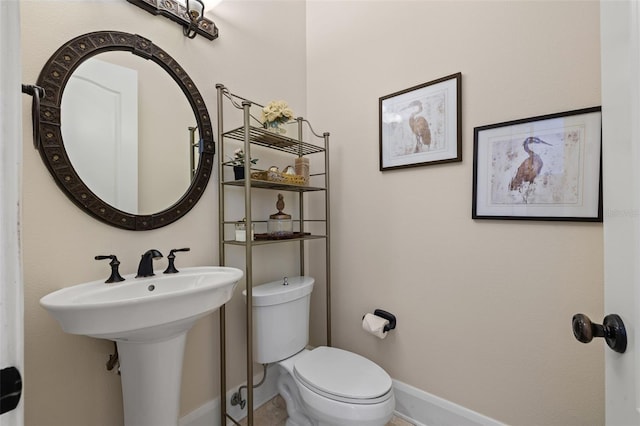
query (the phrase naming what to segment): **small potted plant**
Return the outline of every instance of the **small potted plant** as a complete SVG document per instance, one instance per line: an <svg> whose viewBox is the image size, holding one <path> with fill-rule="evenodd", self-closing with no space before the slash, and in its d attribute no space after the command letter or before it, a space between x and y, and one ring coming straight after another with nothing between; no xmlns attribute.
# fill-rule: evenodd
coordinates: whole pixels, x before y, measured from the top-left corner
<svg viewBox="0 0 640 426"><path fill-rule="evenodd" d="M245 171L244 167L245 161L245 154L243 148L239 148L234 151L234 153L230 163L233 167L234 172L234 176L236 180L243 179L245 178ZM259 159L250 159L250 164L256 164Z"/></svg>
<svg viewBox="0 0 640 426"><path fill-rule="evenodd" d="M279 100L281 101L270 101L262 110L262 120L265 128L275 133L286 133L285 129L281 127L285 123L294 118L294 113L285 101Z"/></svg>

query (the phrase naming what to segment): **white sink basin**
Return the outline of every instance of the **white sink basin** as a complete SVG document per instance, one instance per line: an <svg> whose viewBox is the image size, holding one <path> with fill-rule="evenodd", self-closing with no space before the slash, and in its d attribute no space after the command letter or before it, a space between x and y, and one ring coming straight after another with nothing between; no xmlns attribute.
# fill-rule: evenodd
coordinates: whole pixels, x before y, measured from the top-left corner
<svg viewBox="0 0 640 426"><path fill-rule="evenodd" d="M243 277L243 272L239 269L227 267L194 267L181 269L177 274L167 274L157 271L155 276L135 279L133 275L124 276L125 280L117 283L105 284L104 279L64 288L49 294L42 298L40 302L60 324L64 332L120 341L148 341L169 337L189 329L197 319L216 310L230 299L237 282Z"/></svg>
<svg viewBox="0 0 640 426"><path fill-rule="evenodd" d="M65 332L113 340L117 342L122 385L125 426L139 426L178 425L182 365L187 333L197 319L216 310L231 298L236 284L244 276L241 270L228 267L194 267L181 269L178 274L167 274L157 271L155 277L137 278L132 275L125 276L125 281L109 284L100 280L61 289L42 298L40 302L60 324Z"/></svg>

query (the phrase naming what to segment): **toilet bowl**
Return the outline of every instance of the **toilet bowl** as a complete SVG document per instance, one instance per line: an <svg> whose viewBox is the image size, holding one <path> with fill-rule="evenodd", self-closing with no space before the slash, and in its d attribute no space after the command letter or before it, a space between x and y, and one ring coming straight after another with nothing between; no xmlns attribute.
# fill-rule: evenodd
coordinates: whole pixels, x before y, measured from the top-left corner
<svg viewBox="0 0 640 426"><path fill-rule="evenodd" d="M345 350L323 346L310 350L305 348L308 342L309 304L314 279L310 277L290 277L286 280L267 283L253 288L254 360L260 363L278 363L280 372L278 380L278 391L286 402L288 417L286 426L384 426L393 415L395 404L391 378L381 367L364 357Z"/></svg>
<svg viewBox="0 0 640 426"><path fill-rule="evenodd" d="M379 426L384 425L391 419L395 406L395 400L391 385L391 379L384 370L369 360L354 353L331 347L319 347L312 350L304 350L280 363L280 376L278 380L278 391L285 400L289 417L288 426L323 426L327 425Z"/></svg>

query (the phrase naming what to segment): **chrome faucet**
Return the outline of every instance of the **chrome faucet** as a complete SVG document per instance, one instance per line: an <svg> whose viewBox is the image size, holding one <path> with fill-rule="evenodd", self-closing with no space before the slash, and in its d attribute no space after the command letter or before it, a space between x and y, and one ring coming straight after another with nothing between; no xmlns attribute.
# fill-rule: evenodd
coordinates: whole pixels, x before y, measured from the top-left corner
<svg viewBox="0 0 640 426"><path fill-rule="evenodd" d="M163 257L162 253L155 249L152 249L147 251L141 256L141 260L139 264L137 273L136 278L154 276L153 267L153 260L158 259Z"/></svg>

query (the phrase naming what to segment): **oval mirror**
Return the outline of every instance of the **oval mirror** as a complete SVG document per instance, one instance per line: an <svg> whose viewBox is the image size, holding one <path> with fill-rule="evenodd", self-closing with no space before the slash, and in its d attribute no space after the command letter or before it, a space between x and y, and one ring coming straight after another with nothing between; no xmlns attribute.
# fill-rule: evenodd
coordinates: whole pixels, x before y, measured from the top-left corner
<svg viewBox="0 0 640 426"><path fill-rule="evenodd" d="M202 97L191 79L173 58L150 41L138 35L111 31L90 33L75 38L58 49L43 68L37 84L45 89L45 95L40 102L39 149L42 159L58 185L73 202L89 214L110 225L129 230L148 230L168 225L185 215L201 197L211 175L215 150L210 118Z"/></svg>

